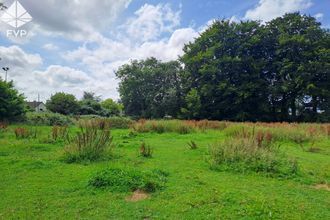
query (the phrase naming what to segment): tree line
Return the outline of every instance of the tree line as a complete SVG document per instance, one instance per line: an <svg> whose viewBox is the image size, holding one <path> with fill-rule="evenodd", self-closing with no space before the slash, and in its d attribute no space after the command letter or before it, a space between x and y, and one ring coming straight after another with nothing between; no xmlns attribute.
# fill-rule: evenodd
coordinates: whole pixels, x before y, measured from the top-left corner
<svg viewBox="0 0 330 220"><path fill-rule="evenodd" d="M330 95L330 39L329 30L322 28L321 24L313 17L296 13L290 13L264 24L257 21L242 21L238 23L225 20L219 20L215 22L195 40L184 47L184 54L176 61L162 62L154 58L138 61L133 61L129 64L124 65L116 72L116 76L121 80L119 88L120 95L126 114L138 118L162 118L166 116L188 119L202 119L246 121L329 121L330 117L329 99Z"/></svg>

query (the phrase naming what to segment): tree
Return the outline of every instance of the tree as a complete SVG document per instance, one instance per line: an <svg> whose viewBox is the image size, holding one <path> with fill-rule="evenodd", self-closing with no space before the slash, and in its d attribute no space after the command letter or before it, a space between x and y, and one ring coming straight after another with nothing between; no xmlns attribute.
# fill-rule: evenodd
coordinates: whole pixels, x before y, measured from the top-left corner
<svg viewBox="0 0 330 220"><path fill-rule="evenodd" d="M59 93L54 94L56 95L51 96L50 100L47 101L46 105L47 109L53 112L62 114L67 115L72 115L77 113L79 109L79 104L74 95L68 94L61 92Z"/></svg>
<svg viewBox="0 0 330 220"><path fill-rule="evenodd" d="M200 112L201 106L201 102L200 97L197 90L195 89L191 89L189 93L187 94L185 98L185 102L186 106L180 110L182 112L184 117L189 119L198 118L198 116Z"/></svg>
<svg viewBox="0 0 330 220"><path fill-rule="evenodd" d="M185 64L185 69L188 73L185 81L190 82L188 89L194 88L199 93L195 95L200 97L200 110L199 114L194 114L196 118L202 118L222 120L233 120L240 121L249 120L253 121L260 120L267 120L268 111L267 106L268 99L267 92L267 82L264 73L265 63L263 41L263 30L261 25L257 22L252 21L237 23L232 23L226 20L221 20L216 22L198 38L192 43L185 46L184 51L185 53L180 60ZM192 95L190 92L186 94Z"/></svg>
<svg viewBox="0 0 330 220"><path fill-rule="evenodd" d="M329 53L330 49L329 38L329 32L321 29L321 25L315 18L297 13L291 13L275 19L268 23L266 27L268 35L270 51L272 49L271 60L268 70L273 73L269 79L272 83L270 86L270 97L273 102L273 110L279 113L276 118L282 121L313 120L317 120L319 110L325 110L322 106L326 102L329 91Z"/></svg>
<svg viewBox="0 0 330 220"><path fill-rule="evenodd" d="M3 81L0 77L0 121L9 120L14 120L18 119L23 116L24 116L25 112L25 106L24 99L23 95L18 93L18 92L14 87L13 82L7 82Z"/></svg>
<svg viewBox="0 0 330 220"><path fill-rule="evenodd" d="M109 114L107 110L103 109L100 102L101 102L101 98L100 97L95 95L95 93L91 92L84 92L84 93L82 100L78 103L80 103L80 108L79 113L82 115L92 115L109 116Z"/></svg>
<svg viewBox="0 0 330 220"><path fill-rule="evenodd" d="M179 62L175 61L164 63L154 58L150 58L142 61L133 61L129 64L123 66L116 72L116 76L121 80L119 87L120 96L125 109L125 113L130 116L148 118L162 118L167 115L175 117L179 115L182 104L183 98L182 84L181 80L182 68Z"/></svg>
<svg viewBox="0 0 330 220"><path fill-rule="evenodd" d="M109 98L110 99L107 99L101 102L101 104L102 108L107 110L110 116L119 116L121 113L123 109L123 106L120 104L116 102Z"/></svg>

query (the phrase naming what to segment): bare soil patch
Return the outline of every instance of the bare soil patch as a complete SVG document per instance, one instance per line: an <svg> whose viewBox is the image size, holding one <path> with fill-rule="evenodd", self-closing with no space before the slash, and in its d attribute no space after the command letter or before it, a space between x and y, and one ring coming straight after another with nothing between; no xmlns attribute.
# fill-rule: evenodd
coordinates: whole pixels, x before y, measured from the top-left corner
<svg viewBox="0 0 330 220"><path fill-rule="evenodd" d="M126 200L127 201L132 202L136 202L144 200L148 198L149 198L149 194L141 190L137 190L135 191L134 191L132 195L127 197Z"/></svg>
<svg viewBox="0 0 330 220"><path fill-rule="evenodd" d="M330 185L328 184L318 184L313 187L314 188L319 190L323 190L330 191Z"/></svg>

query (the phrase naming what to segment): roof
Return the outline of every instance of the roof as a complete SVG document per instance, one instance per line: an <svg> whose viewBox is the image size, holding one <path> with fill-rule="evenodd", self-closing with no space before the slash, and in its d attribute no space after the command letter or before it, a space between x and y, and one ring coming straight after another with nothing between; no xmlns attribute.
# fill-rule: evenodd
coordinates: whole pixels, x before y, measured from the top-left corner
<svg viewBox="0 0 330 220"><path fill-rule="evenodd" d="M45 104L43 102L39 102L35 101L33 102L26 102L27 105L31 108L36 108L42 104Z"/></svg>

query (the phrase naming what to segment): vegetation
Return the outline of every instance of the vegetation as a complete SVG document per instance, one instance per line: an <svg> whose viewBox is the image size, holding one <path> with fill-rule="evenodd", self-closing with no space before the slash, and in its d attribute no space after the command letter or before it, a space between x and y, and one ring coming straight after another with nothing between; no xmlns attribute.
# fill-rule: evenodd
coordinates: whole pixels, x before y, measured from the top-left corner
<svg viewBox="0 0 330 220"><path fill-rule="evenodd" d="M59 93L57 93L51 97L49 101L47 101L46 105L47 109L55 113L59 113L65 115L72 115L76 114L79 110L79 106L78 102L74 96L70 94L66 94L61 92Z"/></svg>
<svg viewBox="0 0 330 220"><path fill-rule="evenodd" d="M140 155L143 157L147 158L151 158L153 153L153 151L151 147L151 146L148 145L144 142L143 141L140 147Z"/></svg>
<svg viewBox="0 0 330 220"><path fill-rule="evenodd" d="M88 121L80 121L79 125L80 131L76 133L76 134L73 138L69 138L69 144L65 148L65 161L69 163L87 161L94 161L110 156L112 148L112 138L110 130L107 126L100 127L100 124L95 121L92 120Z"/></svg>
<svg viewBox="0 0 330 220"><path fill-rule="evenodd" d="M41 113L32 112L28 112L25 117L25 121L24 122L30 125L43 125L47 126L60 125L62 126L69 125L73 124L73 120L70 117L56 113L47 112Z"/></svg>
<svg viewBox="0 0 330 220"><path fill-rule="evenodd" d="M330 88L329 73L330 36L329 31L321 28L321 24L317 22L315 18L297 13L291 13L264 24L254 21L246 21L238 23L225 20L216 21L194 41L184 46L184 54L180 60L185 69L180 68L179 62L163 63L154 59L134 61L129 65L125 65L117 71L117 77L121 79L119 92L124 105L126 114L140 118L162 118L167 115L189 119L204 119L242 121L303 121L308 122L329 121Z"/></svg>
<svg viewBox="0 0 330 220"><path fill-rule="evenodd" d="M154 192L161 189L165 186L167 174L162 171L156 170L149 172L143 172L131 169L108 168L103 170L102 170L94 175L89 181L89 185L96 188L107 188L114 192L128 192L138 190L142 190L146 192Z"/></svg>
<svg viewBox="0 0 330 220"><path fill-rule="evenodd" d="M297 175L298 171L298 166L295 160L290 161L284 153L280 151L280 145L271 144L267 141L265 145L260 139L256 140L251 138L243 138L241 139L229 139L222 143L214 145L210 149L210 158L211 168L223 171L224 170L228 170L243 173L251 171L259 173L265 173L269 175L277 175L283 177L290 177L293 175Z"/></svg>
<svg viewBox="0 0 330 220"><path fill-rule="evenodd" d="M0 76L0 121L16 121L24 116L26 109L26 107L24 103L24 99L23 95L19 94L18 92L14 87L14 86L13 82L7 82L3 81Z"/></svg>
<svg viewBox="0 0 330 220"><path fill-rule="evenodd" d="M76 149L85 149L83 145L76 145L84 136L100 138L103 134L99 123L87 119L76 124L84 126L82 131L80 127L72 126L65 128L46 126L39 126L37 138L17 139L13 130L20 127L11 125L5 129L0 137L0 186L2 198L0 202L0 216L5 219L35 218L98 218L137 219L149 218L192 219L216 218L220 216L226 219L253 218L267 219L271 215L275 219L325 219L330 215L328 207L329 186L330 124L247 123L237 123L209 121L174 121L190 126L195 130L191 133L182 134L168 130L160 134L153 131L140 133L127 129L111 129L112 143L118 147L111 148L112 158L103 150L99 160L85 155L95 155L94 150L74 151L70 165L62 160L69 145ZM142 140L149 144L155 152L149 160L137 156ZM316 138L304 141L304 149L292 138L295 133L314 134ZM141 201L133 202L127 199L137 189L149 195ZM69 135L71 142L61 141L60 129ZM187 144L192 141L199 146L196 150L187 149ZM96 145L92 142L88 142L93 150L109 144ZM53 135L58 141L42 142L48 137ZM32 131L33 127L23 126ZM87 128L94 134L90 136Z"/></svg>

